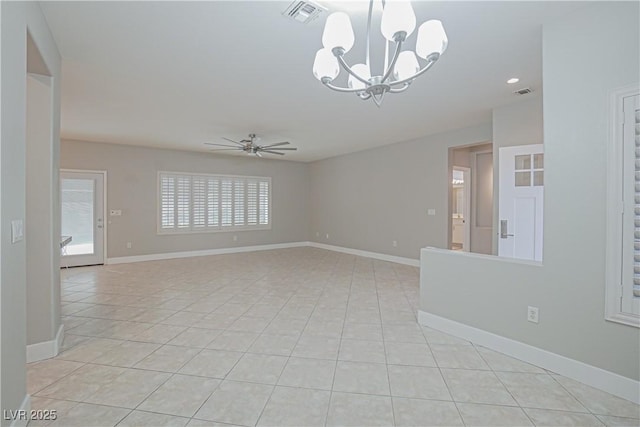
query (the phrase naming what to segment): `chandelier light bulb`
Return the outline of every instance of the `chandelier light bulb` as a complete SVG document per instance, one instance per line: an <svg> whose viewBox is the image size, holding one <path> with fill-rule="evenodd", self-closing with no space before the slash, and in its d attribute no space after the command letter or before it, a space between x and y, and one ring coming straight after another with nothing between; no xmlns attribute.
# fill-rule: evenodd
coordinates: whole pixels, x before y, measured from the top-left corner
<svg viewBox="0 0 640 427"><path fill-rule="evenodd" d="M442 24L440 20L429 20L422 24L419 29L416 44L416 52L418 56L425 59L430 55L437 52L440 56L445 51L448 45L448 39Z"/></svg>
<svg viewBox="0 0 640 427"><path fill-rule="evenodd" d="M394 68L394 74L395 80L402 80L410 77L419 71L420 67L416 56L413 51L404 51L400 53L400 54Z"/></svg>
<svg viewBox="0 0 640 427"><path fill-rule="evenodd" d="M370 69L368 65L361 63L355 65L350 69L364 79L368 81L371 77ZM356 89L363 90L367 86L363 82L351 75L349 75L348 82L348 87L352 89Z"/></svg>
<svg viewBox="0 0 640 427"><path fill-rule="evenodd" d="M332 50L333 48L340 47L344 49L345 53L349 51L354 45L355 38L350 18L345 12L335 12L328 16L326 22L322 37L323 46L329 50Z"/></svg>
<svg viewBox="0 0 640 427"><path fill-rule="evenodd" d="M382 13L381 26L381 31L383 35L387 40L391 41L395 40L394 36L399 32L405 32L407 38L411 35L416 26L416 17L411 4L409 1L395 0L387 0Z"/></svg>
<svg viewBox="0 0 640 427"><path fill-rule="evenodd" d="M328 78L332 81L338 75L340 70L338 61L329 48L324 48L319 50L316 54L313 66L313 74L318 80L322 81L323 78Z"/></svg>

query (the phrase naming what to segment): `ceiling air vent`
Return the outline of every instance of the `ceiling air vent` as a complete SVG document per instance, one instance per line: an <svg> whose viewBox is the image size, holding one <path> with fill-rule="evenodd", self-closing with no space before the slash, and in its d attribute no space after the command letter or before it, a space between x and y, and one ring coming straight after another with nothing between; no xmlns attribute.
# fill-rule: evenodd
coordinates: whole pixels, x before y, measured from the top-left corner
<svg viewBox="0 0 640 427"><path fill-rule="evenodd" d="M525 95L531 93L532 91L531 89L527 87L528 88L524 88L514 91L513 93L517 95Z"/></svg>
<svg viewBox="0 0 640 427"><path fill-rule="evenodd" d="M326 8L310 1L300 1L296 0L291 3L283 13L283 15L298 22L306 24L310 22L323 12L327 10Z"/></svg>

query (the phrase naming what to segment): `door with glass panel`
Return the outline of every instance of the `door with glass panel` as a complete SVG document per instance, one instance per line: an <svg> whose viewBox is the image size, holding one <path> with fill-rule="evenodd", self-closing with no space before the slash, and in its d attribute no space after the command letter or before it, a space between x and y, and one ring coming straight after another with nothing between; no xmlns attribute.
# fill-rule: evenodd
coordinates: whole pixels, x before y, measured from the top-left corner
<svg viewBox="0 0 640 427"><path fill-rule="evenodd" d="M543 144L536 144L499 148L499 211L498 256L538 261L542 262L543 248L543 208L544 186L544 149Z"/></svg>
<svg viewBox="0 0 640 427"><path fill-rule="evenodd" d="M88 265L104 264L104 173L100 172L72 171L61 171L60 177L61 223L61 242L69 241L61 249L61 266L68 267Z"/></svg>

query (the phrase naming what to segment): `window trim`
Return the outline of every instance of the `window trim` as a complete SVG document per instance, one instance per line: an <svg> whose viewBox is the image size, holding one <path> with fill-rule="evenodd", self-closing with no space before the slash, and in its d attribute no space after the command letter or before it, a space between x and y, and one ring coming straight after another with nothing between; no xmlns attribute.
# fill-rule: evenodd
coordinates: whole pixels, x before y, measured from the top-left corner
<svg viewBox="0 0 640 427"><path fill-rule="evenodd" d="M640 94L640 86L635 84L618 89L612 92L610 97L609 140L607 146L607 167L606 172L607 178L606 239L605 270L605 320L640 328L640 317L629 313L622 312L621 308L622 288L622 266L623 186L622 166L623 162L623 131L624 115L623 110L624 98Z"/></svg>
<svg viewBox="0 0 640 427"><path fill-rule="evenodd" d="M220 174L158 170L156 182L156 234L161 236L215 233L246 231L258 231L271 230L273 213L272 206L272 177L242 175ZM222 218L220 218L220 224L217 228L187 229L162 229L162 213L161 178L163 174L174 175L184 175L191 178L196 177L212 177L220 179L228 178L235 179L254 179L260 181L266 181L269 183L268 196L268 225L262 225L222 226ZM193 214L193 200L191 197L189 212L191 218ZM244 204L246 210L247 199L245 193Z"/></svg>

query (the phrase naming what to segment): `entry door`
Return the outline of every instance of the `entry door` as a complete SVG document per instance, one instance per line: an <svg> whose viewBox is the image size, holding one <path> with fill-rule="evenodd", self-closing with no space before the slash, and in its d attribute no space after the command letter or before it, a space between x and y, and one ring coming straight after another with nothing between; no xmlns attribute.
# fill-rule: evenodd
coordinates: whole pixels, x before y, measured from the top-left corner
<svg viewBox="0 0 640 427"><path fill-rule="evenodd" d="M505 257L542 261L543 237L543 206L544 184L544 157L542 144L521 146L499 148L499 196L498 255Z"/></svg>
<svg viewBox="0 0 640 427"><path fill-rule="evenodd" d="M84 172L62 171L60 175L61 189L61 232L62 238L71 237L71 241L61 249L61 266L75 266L104 264L104 174L97 172Z"/></svg>

